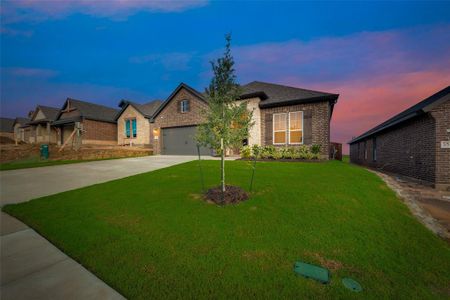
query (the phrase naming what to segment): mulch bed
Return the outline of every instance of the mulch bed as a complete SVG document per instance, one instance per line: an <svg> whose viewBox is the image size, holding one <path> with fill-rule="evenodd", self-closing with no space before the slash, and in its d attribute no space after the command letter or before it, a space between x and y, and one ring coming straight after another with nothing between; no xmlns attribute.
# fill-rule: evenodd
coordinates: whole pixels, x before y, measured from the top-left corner
<svg viewBox="0 0 450 300"><path fill-rule="evenodd" d="M261 159L256 159L256 161L261 162L310 162L321 163L327 161L323 159L282 159L264 158L259 158ZM254 159L252 158L241 158L236 160L249 161L254 161Z"/></svg>
<svg viewBox="0 0 450 300"><path fill-rule="evenodd" d="M241 188L236 186L226 185L226 189L224 195L222 195L222 191L221 186L212 188L206 192L205 196L207 200L219 205L235 204L249 199L248 193Z"/></svg>

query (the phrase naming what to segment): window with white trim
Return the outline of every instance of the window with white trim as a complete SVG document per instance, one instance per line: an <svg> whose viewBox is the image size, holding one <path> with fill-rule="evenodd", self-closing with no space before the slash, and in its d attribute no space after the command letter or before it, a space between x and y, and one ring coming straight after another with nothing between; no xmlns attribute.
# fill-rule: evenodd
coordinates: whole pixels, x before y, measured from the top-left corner
<svg viewBox="0 0 450 300"><path fill-rule="evenodd" d="M286 144L287 128L287 114L285 113L280 113L278 114L273 114L273 144Z"/></svg>
<svg viewBox="0 0 450 300"><path fill-rule="evenodd" d="M189 107L189 100L182 100L180 103L180 111L183 113L188 112L190 108Z"/></svg>
<svg viewBox="0 0 450 300"><path fill-rule="evenodd" d="M299 111L295 112L290 112L289 115L289 144L302 144L303 142L303 113L302 111Z"/></svg>

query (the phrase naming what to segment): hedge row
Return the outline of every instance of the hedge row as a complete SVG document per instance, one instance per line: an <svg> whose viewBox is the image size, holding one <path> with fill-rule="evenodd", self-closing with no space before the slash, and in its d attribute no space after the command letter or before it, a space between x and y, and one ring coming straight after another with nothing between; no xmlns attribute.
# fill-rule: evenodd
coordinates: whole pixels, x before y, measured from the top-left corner
<svg viewBox="0 0 450 300"><path fill-rule="evenodd" d="M303 145L296 147L285 147L263 146L254 145L252 146L245 146L241 148L240 152L241 158L248 158L269 159L308 159L306 160L319 159L320 157L320 145L315 145L309 146Z"/></svg>

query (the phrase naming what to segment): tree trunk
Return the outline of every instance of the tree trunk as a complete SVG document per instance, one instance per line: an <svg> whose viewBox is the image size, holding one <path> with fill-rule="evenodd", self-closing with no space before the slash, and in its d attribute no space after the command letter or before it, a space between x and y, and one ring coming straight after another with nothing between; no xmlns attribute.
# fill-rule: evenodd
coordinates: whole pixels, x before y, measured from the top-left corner
<svg viewBox="0 0 450 300"><path fill-rule="evenodd" d="M225 192L225 169L224 156L225 151L224 147L223 138L221 138L221 176L222 192Z"/></svg>

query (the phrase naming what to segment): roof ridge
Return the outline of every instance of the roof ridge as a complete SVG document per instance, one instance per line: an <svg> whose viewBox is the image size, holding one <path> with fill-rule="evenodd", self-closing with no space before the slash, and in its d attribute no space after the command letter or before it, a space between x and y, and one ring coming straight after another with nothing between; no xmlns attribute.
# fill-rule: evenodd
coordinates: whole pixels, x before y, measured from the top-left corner
<svg viewBox="0 0 450 300"><path fill-rule="evenodd" d="M112 107L101 104L96 103L83 100L76 99L68 97L67 100L76 101L89 104L92 105L100 106L103 107L115 110L118 110Z"/></svg>
<svg viewBox="0 0 450 300"><path fill-rule="evenodd" d="M268 82L255 80L244 85L248 85L252 83L258 83L270 85L277 86L285 88L290 88L299 90L304 91L310 92L314 92L331 95L338 95L336 94L330 93L316 90L308 89L297 87L290 85L283 84L277 83Z"/></svg>

